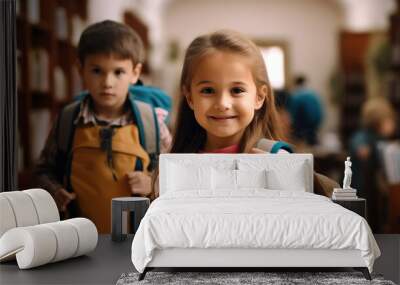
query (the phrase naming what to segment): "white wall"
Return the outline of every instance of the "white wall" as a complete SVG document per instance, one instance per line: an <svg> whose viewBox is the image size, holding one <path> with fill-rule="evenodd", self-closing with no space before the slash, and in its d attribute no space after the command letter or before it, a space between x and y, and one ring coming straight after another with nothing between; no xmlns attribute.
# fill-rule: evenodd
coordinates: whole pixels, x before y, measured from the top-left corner
<svg viewBox="0 0 400 285"><path fill-rule="evenodd" d="M167 40L177 40L183 51L196 35L224 28L228 28L240 31L251 38L275 40L283 40L287 42L289 47L290 69L291 74L302 73L306 74L310 81L309 85L320 93L325 104L329 104L329 79L338 61L338 45L337 38L342 18L342 9L335 1L322 0L250 0L246 1L234 0L225 1L221 0L174 0L168 6L165 15L165 36ZM336 117L334 108L329 106L325 128L331 129L336 127ZM177 79L177 76L170 76L171 80Z"/></svg>
<svg viewBox="0 0 400 285"><path fill-rule="evenodd" d="M378 30L379 31L388 29L389 22L388 18L390 14L394 12L396 7L395 0L336 0L342 5L344 12L344 17L343 26L346 30L350 31L359 32L365 32Z"/></svg>
<svg viewBox="0 0 400 285"><path fill-rule="evenodd" d="M149 38L150 44L153 48L148 54L149 65L155 75L156 74L160 73L160 68L162 65L164 50L164 46L163 17L162 15L166 5L168 5L169 0L88 0L88 19L87 24L91 24L100 21L108 19L116 21L123 22L123 18L124 12L129 11L133 12L137 16L146 24L149 29Z"/></svg>
<svg viewBox="0 0 400 285"><path fill-rule="evenodd" d="M123 13L125 9L129 9L133 1L129 0L88 0L88 22L89 24L108 19L116 21L123 21Z"/></svg>

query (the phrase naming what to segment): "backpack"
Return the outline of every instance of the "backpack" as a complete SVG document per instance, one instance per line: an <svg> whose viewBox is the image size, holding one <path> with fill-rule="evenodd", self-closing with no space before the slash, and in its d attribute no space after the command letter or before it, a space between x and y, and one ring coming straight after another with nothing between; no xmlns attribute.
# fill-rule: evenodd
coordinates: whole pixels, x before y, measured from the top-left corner
<svg viewBox="0 0 400 285"><path fill-rule="evenodd" d="M149 155L150 161L149 170L153 170L157 162L158 156L160 152L159 139L159 126L156 114L154 108L162 108L169 112L171 108L171 98L162 91L156 88L142 85L130 85L128 98L136 125L138 129L141 145ZM67 179L67 189L70 185L69 179L71 172L72 155L71 151L75 128L74 121L80 110L81 101L90 94L87 92L83 92L78 95L74 101L62 109L58 118L57 125L57 144L59 147L60 157L60 161L66 161L62 170ZM138 158L136 161L135 170L142 171L143 169L142 161Z"/></svg>

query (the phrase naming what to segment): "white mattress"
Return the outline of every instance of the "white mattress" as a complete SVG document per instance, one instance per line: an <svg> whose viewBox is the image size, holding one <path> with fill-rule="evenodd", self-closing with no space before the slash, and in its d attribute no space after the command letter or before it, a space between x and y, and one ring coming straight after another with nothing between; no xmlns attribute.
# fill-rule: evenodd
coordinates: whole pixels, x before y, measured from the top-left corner
<svg viewBox="0 0 400 285"><path fill-rule="evenodd" d="M358 215L334 203L328 198L307 192L258 189L250 189L230 192L221 190L221 197L203 195L199 196L199 191L170 192L165 194L154 201L141 222L132 244L132 261L137 271L142 272L152 259L156 249L182 248L197 248L201 249L214 248L279 249L334 249L359 250L366 265L372 273L373 262L380 254L378 246L366 221Z"/></svg>

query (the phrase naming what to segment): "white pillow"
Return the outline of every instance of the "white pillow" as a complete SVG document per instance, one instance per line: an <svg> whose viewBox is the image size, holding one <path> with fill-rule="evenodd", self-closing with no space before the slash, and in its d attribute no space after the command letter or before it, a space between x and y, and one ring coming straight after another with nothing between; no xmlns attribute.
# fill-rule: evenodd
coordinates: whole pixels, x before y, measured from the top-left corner
<svg viewBox="0 0 400 285"><path fill-rule="evenodd" d="M214 190L222 189L229 190L236 190L237 186L236 170L226 169L220 169L212 168L212 181L213 181L212 185Z"/></svg>
<svg viewBox="0 0 400 285"><path fill-rule="evenodd" d="M199 189L211 189L211 168L202 166L201 167L192 165L185 165L170 163L168 171L169 173L168 179L167 186L168 191L181 191Z"/></svg>
<svg viewBox="0 0 400 285"><path fill-rule="evenodd" d="M310 168L310 162L301 157L296 157L296 155L285 155L271 155L264 158L258 158L250 159L252 158L240 159L238 161L238 168L241 170L251 170L253 171L261 169L266 169L267 188L273 190L305 191L312 191L312 181L310 181L310 172L313 168Z"/></svg>
<svg viewBox="0 0 400 285"><path fill-rule="evenodd" d="M293 164L291 168L287 168L283 171L276 169L271 169L267 171L267 185L268 189L277 190L301 191L306 192L307 190L307 177L305 176L304 163L300 163L298 164Z"/></svg>
<svg viewBox="0 0 400 285"><path fill-rule="evenodd" d="M266 169L261 169L263 170L236 170L237 178L237 187L240 188L266 188L268 187L267 180L267 173Z"/></svg>

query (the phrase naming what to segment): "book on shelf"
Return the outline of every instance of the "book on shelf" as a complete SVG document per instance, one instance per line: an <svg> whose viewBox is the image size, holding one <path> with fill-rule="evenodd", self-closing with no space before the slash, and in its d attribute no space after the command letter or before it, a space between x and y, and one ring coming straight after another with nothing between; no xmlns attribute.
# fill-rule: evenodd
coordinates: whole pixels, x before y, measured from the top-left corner
<svg viewBox="0 0 400 285"><path fill-rule="evenodd" d="M54 70L54 74L53 80L54 78L54 94L55 98L59 101L64 101L67 97L67 79L64 72L60 66L56 66Z"/></svg>
<svg viewBox="0 0 400 285"><path fill-rule="evenodd" d="M57 7L55 13L55 21L56 27L55 25L56 35L59 40L67 40L68 38L68 27L67 12L65 8L61 7Z"/></svg>
<svg viewBox="0 0 400 285"><path fill-rule="evenodd" d="M40 0L30 0L28 1L27 2L27 10L28 16L27 14L28 21L29 23L34 24L38 24L40 21Z"/></svg>
<svg viewBox="0 0 400 285"><path fill-rule="evenodd" d="M49 55L47 51L43 48L34 48L29 51L30 71L30 88L35 91L47 92L49 89Z"/></svg>
<svg viewBox="0 0 400 285"><path fill-rule="evenodd" d="M30 140L31 152L31 157L32 161L36 161L38 159L47 139L49 131L51 127L51 117L49 109L38 109L30 112L30 122L31 136Z"/></svg>
<svg viewBox="0 0 400 285"><path fill-rule="evenodd" d="M16 15L19 16L21 15L21 3L20 1L22 0L17 0L16 3Z"/></svg>
<svg viewBox="0 0 400 285"><path fill-rule="evenodd" d="M86 27L87 26L86 22L76 15L74 15L71 20L72 30L71 35L72 33L71 40L73 45L77 46L81 35L83 31Z"/></svg>
<svg viewBox="0 0 400 285"><path fill-rule="evenodd" d="M69 94L70 97L70 95L74 96L79 94L83 89L83 85L81 76L78 69L77 65L74 65L72 68L72 94Z"/></svg>

